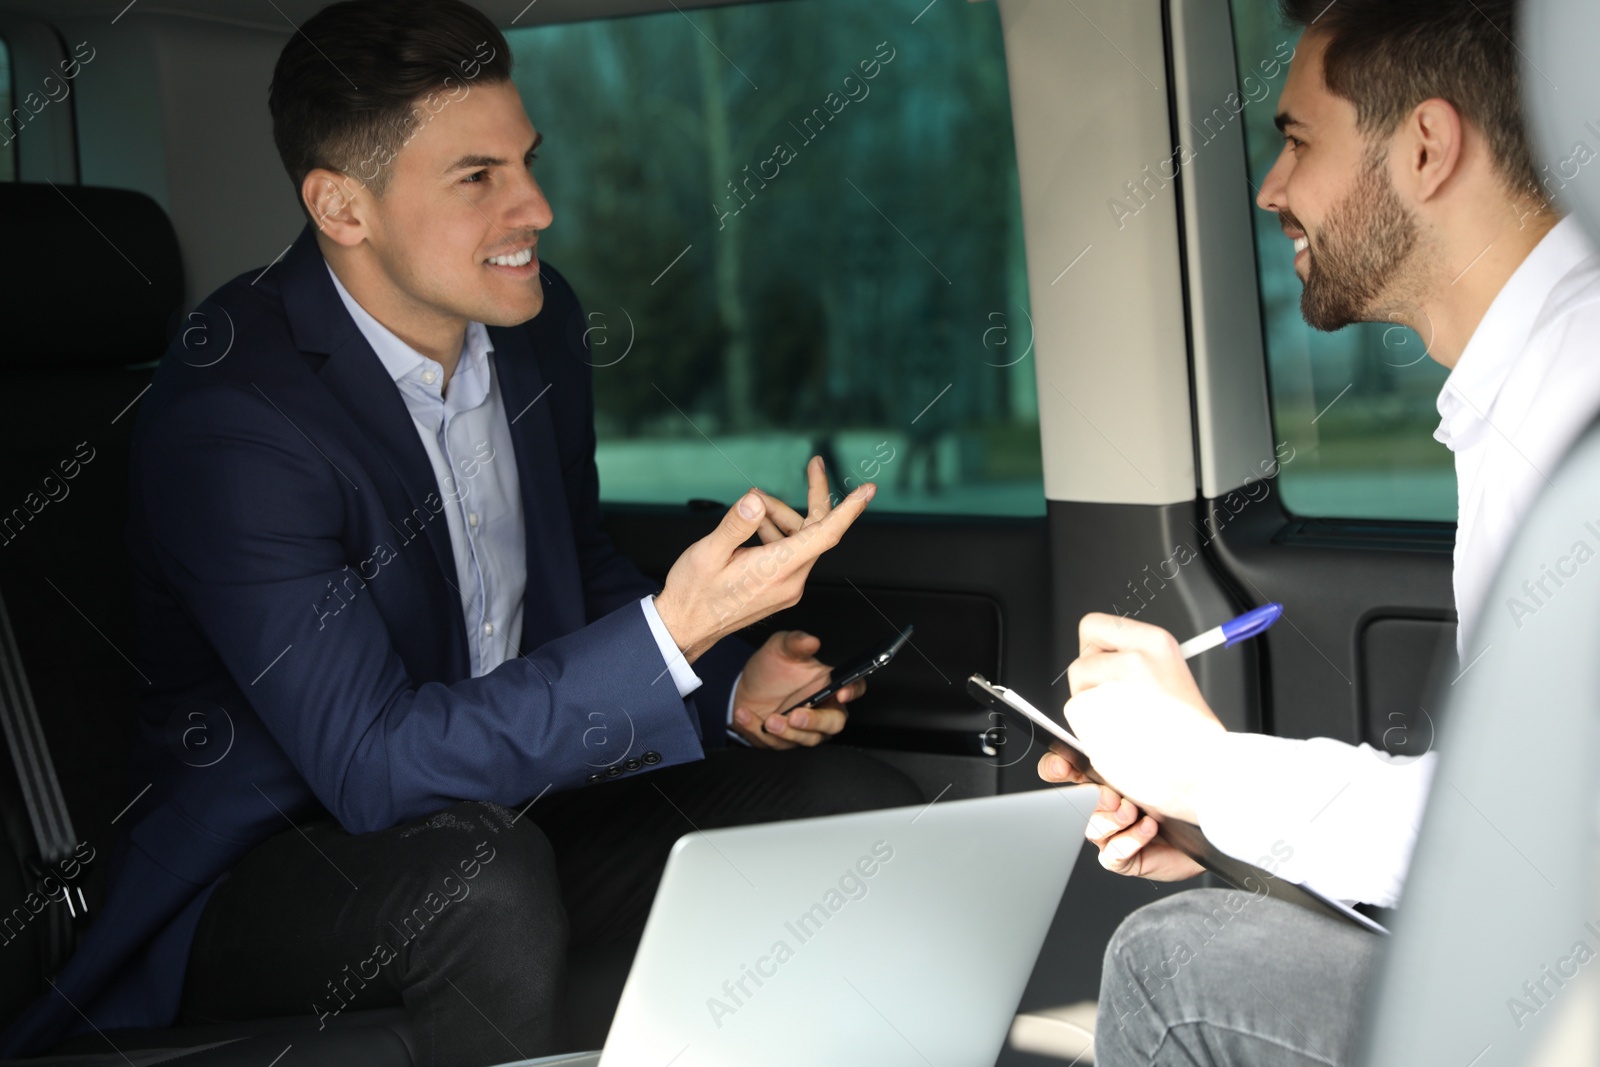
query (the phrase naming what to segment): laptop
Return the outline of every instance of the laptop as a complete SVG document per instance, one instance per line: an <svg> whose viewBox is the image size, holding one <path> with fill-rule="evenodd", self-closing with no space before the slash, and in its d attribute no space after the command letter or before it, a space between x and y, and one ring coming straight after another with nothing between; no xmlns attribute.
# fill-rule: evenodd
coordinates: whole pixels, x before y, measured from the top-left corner
<svg viewBox="0 0 1600 1067"><path fill-rule="evenodd" d="M1083 842L1098 790L1086 785L690 833L674 844L603 1051L523 1061L514 1067L820 1067L972 1067L995 1063Z"/></svg>

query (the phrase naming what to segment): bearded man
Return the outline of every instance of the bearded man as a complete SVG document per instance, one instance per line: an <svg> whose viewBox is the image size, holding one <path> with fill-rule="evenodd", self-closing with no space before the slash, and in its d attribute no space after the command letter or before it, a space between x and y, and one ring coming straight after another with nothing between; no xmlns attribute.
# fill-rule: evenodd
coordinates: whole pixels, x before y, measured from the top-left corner
<svg viewBox="0 0 1600 1067"><path fill-rule="evenodd" d="M1277 214L1303 282L1302 313L1310 326L1331 331L1362 320L1404 323L1420 333L1432 358L1451 370L1437 402L1442 421L1435 436L1455 453L1460 505L1453 580L1459 619L1458 648L1466 665L1489 583L1515 531L1562 456L1600 409L1600 260L1576 225L1553 209L1519 112L1516 0L1282 0L1286 18L1304 29L1276 113L1284 148L1259 190L1258 206ZM1199 866L1157 837L1153 814L1197 822L1219 849L1346 902L1390 906L1398 902L1437 757L1392 762L1368 746L1227 732L1206 705L1171 634L1147 624L1095 613L1083 619L1066 717L1109 783L1087 830L1108 870L1160 881L1200 874ZM1356 926L1273 899L1196 889L1144 907L1126 918L1105 951L1095 1050L1101 1067L1166 1064L1348 1064L1358 1055L1358 1019L1383 939ZM1060 748L1042 758L1038 772L1049 781L1083 781Z"/></svg>

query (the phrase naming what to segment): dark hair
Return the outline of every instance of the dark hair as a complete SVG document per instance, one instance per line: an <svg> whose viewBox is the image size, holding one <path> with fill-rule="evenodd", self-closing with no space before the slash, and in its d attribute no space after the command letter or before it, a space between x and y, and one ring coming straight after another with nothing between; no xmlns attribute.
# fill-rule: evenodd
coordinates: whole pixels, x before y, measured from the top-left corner
<svg viewBox="0 0 1600 1067"><path fill-rule="evenodd" d="M1285 19L1325 38L1324 81L1329 91L1354 103L1359 128L1369 139L1391 133L1419 102L1432 98L1443 98L1483 134L1502 177L1513 192L1532 192L1542 200L1549 199L1538 184L1531 146L1520 108L1520 76L1516 44L1516 0L1303 0L1280 0Z"/></svg>
<svg viewBox="0 0 1600 1067"><path fill-rule="evenodd" d="M511 54L503 35L485 15L461 0L345 0L322 9L299 27L278 58L268 94L275 145L309 220L300 188L306 174L318 166L351 176L381 197L389 177L388 165L410 137L451 97L438 95L453 84L505 82L511 75Z"/></svg>

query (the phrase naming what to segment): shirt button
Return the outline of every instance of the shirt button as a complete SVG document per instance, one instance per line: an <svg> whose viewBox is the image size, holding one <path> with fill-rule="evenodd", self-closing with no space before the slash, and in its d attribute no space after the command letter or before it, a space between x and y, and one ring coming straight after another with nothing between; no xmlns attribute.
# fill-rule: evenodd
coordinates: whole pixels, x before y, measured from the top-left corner
<svg viewBox="0 0 1600 1067"><path fill-rule="evenodd" d="M430 370L424 372L422 375L422 380L427 384L432 384L436 379L436 374Z"/></svg>
<svg viewBox="0 0 1600 1067"><path fill-rule="evenodd" d="M474 527L478 526L479 520L479 515L475 512L470 512L468 516L468 522L470 526Z"/></svg>
<svg viewBox="0 0 1600 1067"><path fill-rule="evenodd" d="M494 627L492 623L486 622L484 625L484 635L492 636L494 632Z"/></svg>

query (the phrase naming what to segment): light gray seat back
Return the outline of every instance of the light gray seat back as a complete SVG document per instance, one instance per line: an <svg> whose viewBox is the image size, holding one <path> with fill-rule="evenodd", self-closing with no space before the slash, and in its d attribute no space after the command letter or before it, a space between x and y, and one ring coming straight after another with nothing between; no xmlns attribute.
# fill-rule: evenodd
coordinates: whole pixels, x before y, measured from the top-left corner
<svg viewBox="0 0 1600 1067"><path fill-rule="evenodd" d="M1600 530L1600 431L1591 430L1557 471L1507 555L1476 633L1468 637L1466 673L1451 687L1448 717L1439 739L1440 759L1387 958L1370 1002L1369 1067L1414 1067L1419 1064L1497 1067L1530 1064L1538 1042L1562 1007L1585 994L1569 988L1587 968L1600 972L1600 910L1595 891L1595 864L1600 852L1600 539L1586 524ZM1577 541L1586 542L1594 556L1532 614L1514 620L1506 601L1527 598L1520 585L1566 556L1569 571Z"/></svg>
<svg viewBox="0 0 1600 1067"><path fill-rule="evenodd" d="M1582 220L1591 235L1600 235L1600 57L1600 4L1592 0L1525 0L1519 36L1525 58L1522 72L1524 109L1535 139L1536 158L1541 166L1540 179L1558 204Z"/></svg>

